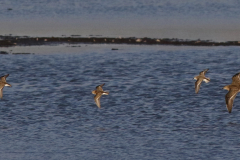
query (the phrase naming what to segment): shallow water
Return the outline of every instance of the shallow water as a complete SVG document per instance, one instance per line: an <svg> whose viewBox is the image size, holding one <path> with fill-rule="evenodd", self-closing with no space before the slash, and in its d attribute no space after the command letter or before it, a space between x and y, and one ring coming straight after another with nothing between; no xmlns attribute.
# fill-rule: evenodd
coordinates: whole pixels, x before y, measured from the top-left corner
<svg viewBox="0 0 240 160"><path fill-rule="evenodd" d="M107 159L237 159L240 155L239 146L240 124L239 115L240 117L239 97L237 96L234 103L233 111L230 115L226 110L224 96L228 92L221 87L231 83L231 77L239 71L239 60L240 56L238 47L180 47L158 46L114 46L120 49L113 52L110 45L89 45L80 47L54 46L50 49L46 49L39 47L25 47L26 50L36 50L35 54L27 55L0 55L1 66L0 71L2 75L9 73L7 80L13 87L5 87L0 109L0 159L7 159ZM210 83L202 83L199 94L194 94L194 82L193 77L205 68L209 68L209 72L205 75L211 79ZM91 92L97 85L105 83L103 89L111 93L107 96L101 96L101 110L95 104ZM14 52L15 48L4 48Z"/></svg>

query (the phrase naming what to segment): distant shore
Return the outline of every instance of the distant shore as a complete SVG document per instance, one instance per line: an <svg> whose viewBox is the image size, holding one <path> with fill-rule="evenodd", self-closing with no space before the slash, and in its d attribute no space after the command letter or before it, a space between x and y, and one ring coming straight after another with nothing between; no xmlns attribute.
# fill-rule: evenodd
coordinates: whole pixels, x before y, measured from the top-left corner
<svg viewBox="0 0 240 160"><path fill-rule="evenodd" d="M123 38L114 38L97 36L83 37L79 36L81 35L73 35L68 37L64 36L60 37L40 37L18 36L1 36L0 34L0 47L22 46L48 45L69 44L128 44L149 45L172 45L179 46L183 45L190 46L240 46L240 41L236 41L216 42L208 40L201 40L199 39L195 40L191 40L185 39L187 40L172 38L174 39L164 38L146 38L148 37L140 38L133 37Z"/></svg>

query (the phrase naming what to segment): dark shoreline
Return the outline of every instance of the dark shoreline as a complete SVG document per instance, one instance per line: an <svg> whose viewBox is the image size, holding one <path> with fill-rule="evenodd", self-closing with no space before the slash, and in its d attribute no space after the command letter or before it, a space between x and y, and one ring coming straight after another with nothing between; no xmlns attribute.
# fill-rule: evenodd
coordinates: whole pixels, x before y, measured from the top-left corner
<svg viewBox="0 0 240 160"><path fill-rule="evenodd" d="M194 40L172 39L164 38L160 39L154 38L146 38L148 37L140 38L133 37L123 38L116 38L102 37L96 36L86 37L82 37L78 35L73 35L69 37L39 37L17 36L13 36L9 35L11 36L0 36L0 47L22 46L26 46L47 45L69 44L125 44L152 45L172 45L179 46L183 45L188 46L240 46L240 41L215 42L214 41L204 40Z"/></svg>

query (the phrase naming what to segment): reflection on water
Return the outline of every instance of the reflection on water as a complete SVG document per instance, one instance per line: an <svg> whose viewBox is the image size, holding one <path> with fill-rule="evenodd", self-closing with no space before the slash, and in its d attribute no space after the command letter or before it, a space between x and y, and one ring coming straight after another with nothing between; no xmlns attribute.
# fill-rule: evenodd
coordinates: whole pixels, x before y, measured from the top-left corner
<svg viewBox="0 0 240 160"><path fill-rule="evenodd" d="M117 46L119 51L112 51L110 45L90 45L86 47L79 47L76 54L76 48L67 47L66 52L57 53L52 50L44 50L49 54L19 55L0 55L1 74L9 73L8 81L13 87L5 87L3 98L0 102L0 121L1 159L100 159L150 159L230 159L238 157L240 123L239 119L240 109L238 105L240 101L237 95L235 100L232 115L227 112L224 97L227 91L220 89L231 82L231 77L239 71L239 55L237 47L178 47L156 46ZM209 84L203 83L198 95L194 93L194 82L193 77L205 68L209 68L208 77L212 79ZM110 95L101 97L101 110L96 106L91 91L100 83L105 83L104 89L110 91Z"/></svg>

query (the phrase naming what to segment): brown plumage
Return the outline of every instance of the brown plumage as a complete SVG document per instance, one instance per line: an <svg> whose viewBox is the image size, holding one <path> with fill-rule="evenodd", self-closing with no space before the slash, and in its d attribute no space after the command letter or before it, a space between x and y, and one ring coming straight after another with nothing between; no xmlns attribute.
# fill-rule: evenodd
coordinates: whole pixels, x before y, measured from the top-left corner
<svg viewBox="0 0 240 160"><path fill-rule="evenodd" d="M8 73L7 75L0 77L0 97L2 100L3 94L3 90L4 86L10 86L11 88L11 85L6 82L6 78L10 75Z"/></svg>
<svg viewBox="0 0 240 160"><path fill-rule="evenodd" d="M227 90L229 91L226 95L225 97L226 105L227 108L229 113L231 113L233 105L234 100L237 94L240 90L240 72L236 74L232 77L232 84L228 85L222 88Z"/></svg>
<svg viewBox="0 0 240 160"><path fill-rule="evenodd" d="M92 91L92 94L95 94L94 98L94 102L95 101L97 106L100 108L101 108L100 101L101 96L103 95L107 95L110 93L108 92L103 91L102 87L106 84L105 83L103 84L102 84L96 87L96 90Z"/></svg>
<svg viewBox="0 0 240 160"><path fill-rule="evenodd" d="M200 86L203 80L204 81L207 83L210 82L210 79L206 77L205 76L206 72L210 69L206 69L202 71L201 71L198 76L195 76L194 79L198 81L195 82L195 93L198 93L200 88Z"/></svg>

